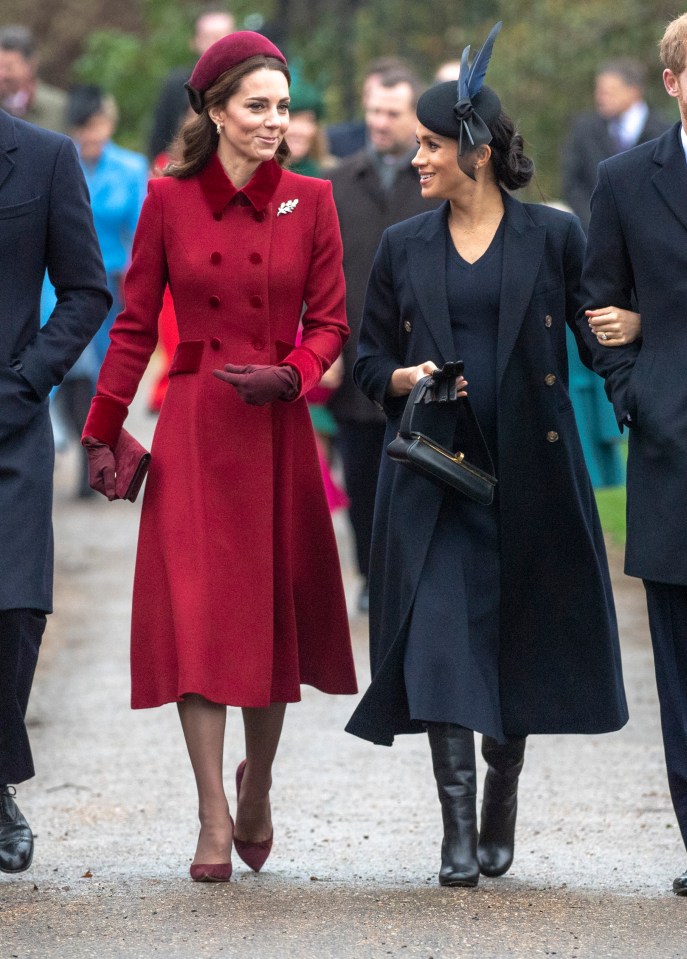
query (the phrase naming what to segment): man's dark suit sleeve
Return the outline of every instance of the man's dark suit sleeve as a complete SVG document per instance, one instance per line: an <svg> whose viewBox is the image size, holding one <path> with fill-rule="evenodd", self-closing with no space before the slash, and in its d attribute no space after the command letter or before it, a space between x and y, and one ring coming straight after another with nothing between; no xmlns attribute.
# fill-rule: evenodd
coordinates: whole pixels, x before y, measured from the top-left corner
<svg viewBox="0 0 687 959"><path fill-rule="evenodd" d="M591 349L595 371L604 378L606 392L613 405L617 421L621 429L630 422L635 411L628 385L641 347L641 341L618 347L603 347L590 332L584 310L612 306L633 310L634 276L613 189L605 162L599 165L599 179L592 198L592 211L582 278L583 305L577 316L578 328Z"/></svg>
<svg viewBox="0 0 687 959"><path fill-rule="evenodd" d="M74 145L65 138L56 157L50 191L46 251L46 265L50 279L56 290L57 303L47 323L18 355L12 358L12 368L3 372L0 384L0 400L2 404L2 423L0 427L0 441L27 424L35 414L54 386L58 385L100 326L111 304L100 249L94 228L87 190Z"/></svg>

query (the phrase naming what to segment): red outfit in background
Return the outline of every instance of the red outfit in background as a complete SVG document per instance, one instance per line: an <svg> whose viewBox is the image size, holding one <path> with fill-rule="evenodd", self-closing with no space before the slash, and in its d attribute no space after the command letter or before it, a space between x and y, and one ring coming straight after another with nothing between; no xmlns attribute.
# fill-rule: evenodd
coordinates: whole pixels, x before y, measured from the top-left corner
<svg viewBox="0 0 687 959"><path fill-rule="evenodd" d="M301 682L331 693L354 693L356 687L338 555L321 478L315 441L304 394L319 382L347 339L340 235L329 183L283 171L274 160L262 164L242 191L236 192L215 155L199 175L183 180L167 177L152 180L140 219L126 283L126 307L116 321L85 433L112 445L157 341L158 319L167 282L172 295L180 336L152 448L152 461L142 510L132 614L132 707L152 707L194 693L223 704L261 707L300 699ZM299 399L257 407L244 404L234 389L211 374L225 364L272 364L284 361L297 369L302 384ZM306 305L301 346L295 346L303 301Z"/></svg>

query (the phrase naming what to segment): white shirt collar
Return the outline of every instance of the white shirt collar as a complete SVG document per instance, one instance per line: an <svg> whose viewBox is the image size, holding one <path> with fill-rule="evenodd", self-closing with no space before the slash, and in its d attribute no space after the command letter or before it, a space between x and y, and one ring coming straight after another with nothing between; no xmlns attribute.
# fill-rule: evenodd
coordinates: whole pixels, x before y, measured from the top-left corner
<svg viewBox="0 0 687 959"><path fill-rule="evenodd" d="M639 101L631 106L622 114L618 118L618 124L623 141L629 145L635 145L638 141L646 123L649 111L648 105L643 101Z"/></svg>
<svg viewBox="0 0 687 959"><path fill-rule="evenodd" d="M680 131L681 133L681 139L686 161L687 161L687 132L684 125L681 125Z"/></svg>

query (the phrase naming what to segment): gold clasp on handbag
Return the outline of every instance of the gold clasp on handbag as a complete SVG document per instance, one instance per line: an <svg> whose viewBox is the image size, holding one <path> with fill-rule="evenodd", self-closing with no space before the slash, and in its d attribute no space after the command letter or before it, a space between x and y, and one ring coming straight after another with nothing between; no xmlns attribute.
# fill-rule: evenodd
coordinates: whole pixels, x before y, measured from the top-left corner
<svg viewBox="0 0 687 959"><path fill-rule="evenodd" d="M459 451L453 454L441 447L432 443L423 435L419 435L418 439L423 443L441 455L453 462L459 465L464 461L464 453Z"/></svg>

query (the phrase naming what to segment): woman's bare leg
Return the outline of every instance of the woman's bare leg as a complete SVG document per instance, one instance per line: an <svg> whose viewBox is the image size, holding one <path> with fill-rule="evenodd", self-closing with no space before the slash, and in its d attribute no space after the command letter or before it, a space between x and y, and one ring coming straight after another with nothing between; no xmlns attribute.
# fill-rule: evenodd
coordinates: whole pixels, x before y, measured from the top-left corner
<svg viewBox="0 0 687 959"><path fill-rule="evenodd" d="M223 785L223 753L226 718L226 706L211 702L196 694L188 696L177 705L189 755L196 780L199 800L199 816L201 827L194 862L203 864L226 863L230 861L232 842L232 831L229 808Z"/></svg>
<svg viewBox="0 0 687 959"><path fill-rule="evenodd" d="M267 708L243 708L243 714L247 761L241 787L241 801L236 813L236 835L245 842L262 842L270 837L272 828L269 792L272 781L271 771L281 734L286 707L286 703L275 703Z"/></svg>

